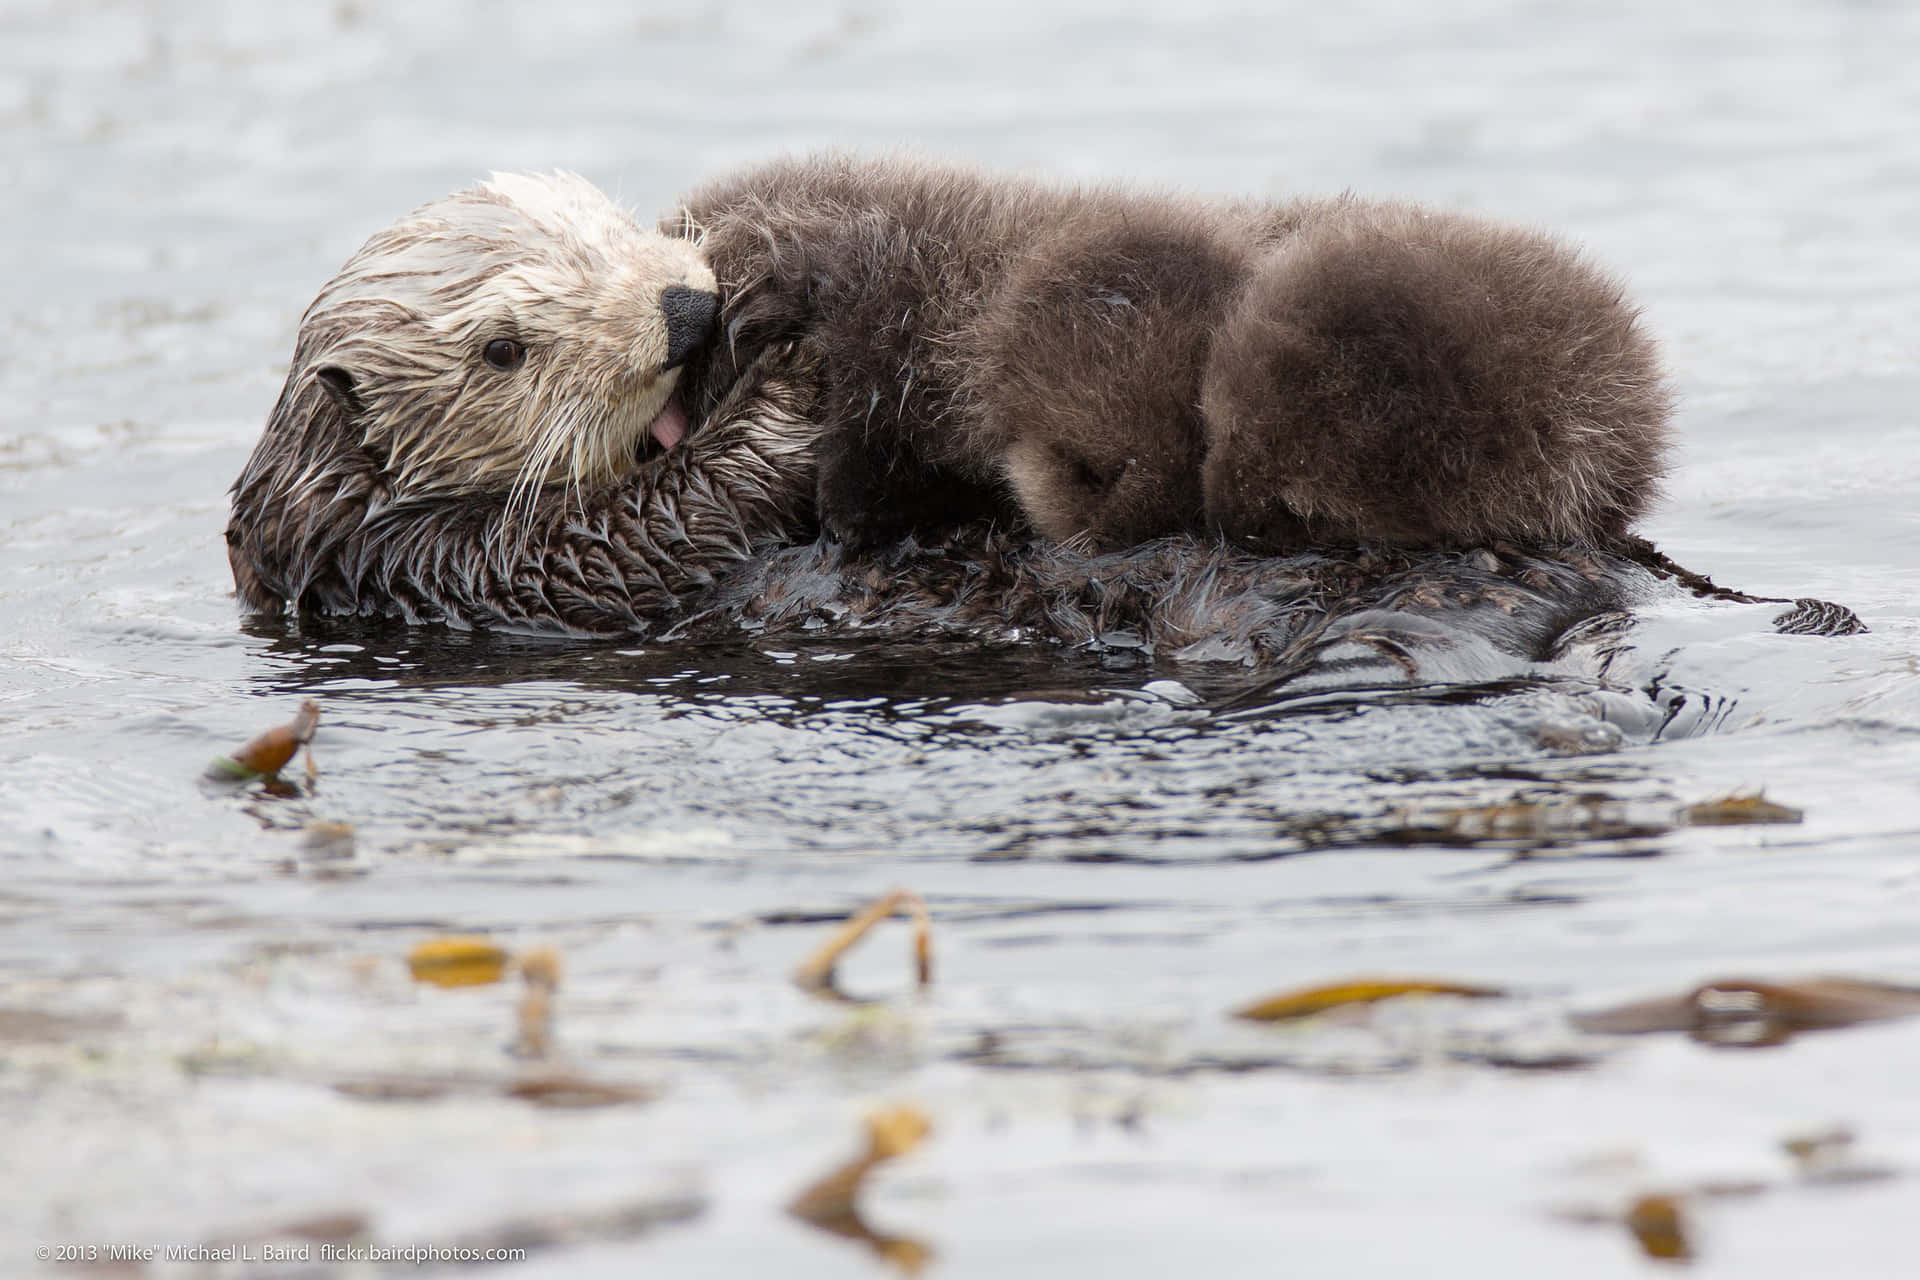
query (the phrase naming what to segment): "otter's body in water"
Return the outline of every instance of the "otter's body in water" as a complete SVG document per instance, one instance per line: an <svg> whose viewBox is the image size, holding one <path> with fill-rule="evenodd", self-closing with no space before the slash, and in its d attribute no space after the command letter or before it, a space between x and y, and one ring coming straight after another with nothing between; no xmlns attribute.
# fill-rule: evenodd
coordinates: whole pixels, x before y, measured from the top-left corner
<svg viewBox="0 0 1920 1280"><path fill-rule="evenodd" d="M1672 568L1643 543L1604 550L1311 554L1272 559L1185 534L1105 556L973 524L864 556L813 537L823 355L809 342L765 345L734 372L723 394L702 393L702 420L689 433L674 379L712 318L711 277L686 243L646 230L579 180L516 177L433 202L373 238L328 285L304 319L284 391L235 490L227 544L241 603L253 614L344 615L597 636L670 636L748 630L868 629L1143 646L1151 652L1280 668L1327 660L1329 643L1370 646L1405 679L1417 679L1441 652L1484 651L1531 663L1625 606Z"/></svg>
<svg viewBox="0 0 1920 1280"><path fill-rule="evenodd" d="M821 355L819 512L829 532L857 544L877 543L960 516L1023 517L1046 536L1111 550L1172 532L1211 532L1268 552L1357 543L1464 548L1500 539L1592 543L1624 535L1646 508L1665 463L1668 398L1655 352L1618 284L1551 237L1463 215L1348 197L1277 204L1212 202L1107 188L1079 189L906 161L824 156L768 164L699 189L663 227L695 238L723 286L726 340L695 360L694 399L723 395L765 343L805 341Z"/></svg>

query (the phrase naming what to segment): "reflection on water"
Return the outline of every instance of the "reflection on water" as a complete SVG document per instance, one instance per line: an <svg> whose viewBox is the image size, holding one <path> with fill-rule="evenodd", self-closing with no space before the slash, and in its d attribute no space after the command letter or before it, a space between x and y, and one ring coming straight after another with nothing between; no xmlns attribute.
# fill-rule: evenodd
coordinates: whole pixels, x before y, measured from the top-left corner
<svg viewBox="0 0 1920 1280"><path fill-rule="evenodd" d="M1920 653L1916 329L1914 10L1802 0L1584 10L1493 1L1250 14L1212 3L1134 12L1075 0L902 11L748 2L651 14L624 6L6 7L0 69L8 281L0 372L0 1064L0 1238L14 1243L292 1240L530 1247L524 1275L838 1275L873 1261L784 1212L879 1102L912 1102L932 1133L865 1176L846 1213L873 1252L941 1274L1270 1274L1277 1251L1303 1275L1615 1275L1666 1203L1702 1276L1889 1275L1904 1259L1920 1105L1898 1070L1920 1047L1910 988L1920 980ZM856 636L596 646L359 624L240 625L220 544L225 495L279 386L300 307L371 228L492 168L575 168L643 209L724 166L825 143L909 143L1001 165L1243 192L1395 192L1562 228L1629 277L1680 376L1684 458L1652 533L1678 560L1752 592L1844 600L1874 631L1837 640L1771 633L1772 607L1659 597L1553 669L1418 687L1272 686L1238 667L1156 664L1147 654ZM832 961L855 1006L810 999L790 975L867 904L897 888L927 903L940 961L924 994L902 978L903 920ZM566 962L534 1010L525 979L442 989L412 980L412 949L449 934ZM1394 999L1263 1026L1229 1016L1258 997L1384 976L1505 993ZM280 788L204 781L207 762L299 712L318 702L311 780L296 757Z"/></svg>

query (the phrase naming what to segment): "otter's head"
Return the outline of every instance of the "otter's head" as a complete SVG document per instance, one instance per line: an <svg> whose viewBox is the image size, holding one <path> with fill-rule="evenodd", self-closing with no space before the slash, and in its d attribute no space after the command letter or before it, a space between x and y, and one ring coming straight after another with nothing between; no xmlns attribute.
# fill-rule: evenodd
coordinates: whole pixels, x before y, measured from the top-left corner
<svg viewBox="0 0 1920 1280"><path fill-rule="evenodd" d="M299 409L333 407L399 496L438 491L527 491L552 481L584 486L615 479L631 468L642 445L673 446L686 428L670 399L679 365L709 334L715 313L715 279L693 246L645 228L583 179L570 175L507 174L427 205L370 239L326 286L304 316L288 387Z"/></svg>
<svg viewBox="0 0 1920 1280"><path fill-rule="evenodd" d="M324 554L373 510L412 500L490 495L525 513L549 484L584 490L620 480L647 454L676 446L689 428L674 392L679 368L712 331L717 309L715 277L693 244L647 229L586 181L574 175L497 174L488 182L427 204L368 240L323 289L302 319L289 376L253 457L237 484L228 542L242 598L255 608L276 608L323 568Z"/></svg>

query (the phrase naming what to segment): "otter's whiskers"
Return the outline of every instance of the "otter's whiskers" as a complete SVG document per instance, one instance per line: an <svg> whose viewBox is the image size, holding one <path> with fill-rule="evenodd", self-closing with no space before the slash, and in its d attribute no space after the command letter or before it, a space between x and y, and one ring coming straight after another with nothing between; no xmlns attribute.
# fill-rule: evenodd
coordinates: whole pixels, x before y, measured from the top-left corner
<svg viewBox="0 0 1920 1280"><path fill-rule="evenodd" d="M581 476L577 449L579 437L591 431L588 421L591 416L582 402L576 400L557 403L552 412L534 424L527 457L513 479L502 515L503 530L517 543L524 543L531 535L538 506L536 499L552 477L556 467L564 456L570 464L563 483L577 503L581 502Z"/></svg>

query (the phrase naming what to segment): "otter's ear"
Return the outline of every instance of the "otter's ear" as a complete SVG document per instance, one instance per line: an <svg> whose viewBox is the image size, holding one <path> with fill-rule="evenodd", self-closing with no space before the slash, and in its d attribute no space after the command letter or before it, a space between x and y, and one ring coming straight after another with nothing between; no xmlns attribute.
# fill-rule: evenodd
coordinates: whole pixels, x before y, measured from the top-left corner
<svg viewBox="0 0 1920 1280"><path fill-rule="evenodd" d="M347 419L354 420L364 413L365 405L357 390L356 381L348 370L338 365L325 365L315 371L315 378L326 390Z"/></svg>

